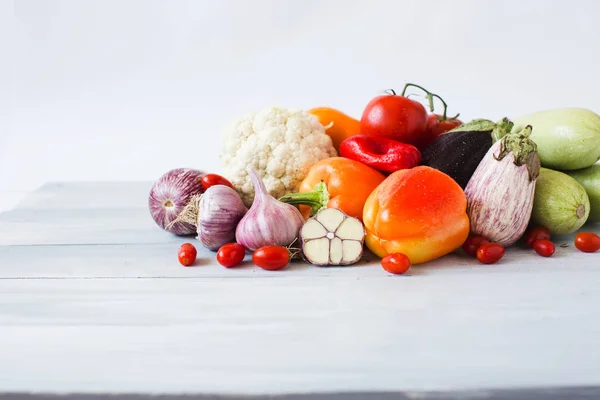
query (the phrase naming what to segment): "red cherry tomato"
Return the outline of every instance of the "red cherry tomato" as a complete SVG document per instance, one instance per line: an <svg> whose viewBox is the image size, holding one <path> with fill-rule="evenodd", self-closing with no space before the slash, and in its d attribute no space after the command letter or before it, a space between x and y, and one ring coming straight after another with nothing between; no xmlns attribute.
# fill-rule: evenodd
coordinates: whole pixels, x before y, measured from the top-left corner
<svg viewBox="0 0 600 400"><path fill-rule="evenodd" d="M429 114L427 118L427 126L425 134L423 135L422 146L426 147L433 142L443 134L463 124L463 122L456 118L449 118L443 119L443 116L438 114Z"/></svg>
<svg viewBox="0 0 600 400"><path fill-rule="evenodd" d="M484 264L492 264L498 261L504 256L505 252L505 247L497 243L488 243L484 244L477 249L476 256L479 261Z"/></svg>
<svg viewBox="0 0 600 400"><path fill-rule="evenodd" d="M197 251L193 244L189 243L185 243L180 246L178 253L178 259L180 263L184 266L190 266L194 264L197 255Z"/></svg>
<svg viewBox="0 0 600 400"><path fill-rule="evenodd" d="M488 239L482 236L476 235L475 236L471 236L467 238L462 247L466 254L475 258L478 248L485 244L490 243Z"/></svg>
<svg viewBox="0 0 600 400"><path fill-rule="evenodd" d="M289 263L290 259L289 253L287 248L280 246L264 246L255 251L252 256L252 260L254 264L265 270L273 271L282 269Z"/></svg>
<svg viewBox="0 0 600 400"><path fill-rule="evenodd" d="M209 187L217 185L224 185L233 188L233 185L225 178L217 174L208 174L204 175L201 182L204 190L207 190Z"/></svg>
<svg viewBox="0 0 600 400"><path fill-rule="evenodd" d="M418 146L426 129L427 117L427 112L422 104L406 97L394 94L390 94L374 97L367 105L362 114L360 122L360 133L366 135L383 137L401 142Z"/></svg>
<svg viewBox="0 0 600 400"><path fill-rule="evenodd" d="M545 257L549 257L553 255L555 251L555 247L554 243L549 240L545 239L540 239L535 241L534 241L532 246L536 253L540 255Z"/></svg>
<svg viewBox="0 0 600 400"><path fill-rule="evenodd" d="M591 253L600 250L600 236L592 232L581 232L576 235L574 242L576 248L583 252L587 252Z"/></svg>
<svg viewBox="0 0 600 400"><path fill-rule="evenodd" d="M217 253L216 258L219 263L226 268L230 268L238 265L244 260L246 250L241 244L235 243L229 243L220 247Z"/></svg>
<svg viewBox="0 0 600 400"><path fill-rule="evenodd" d="M436 114L429 114L427 118L427 128L428 132L432 133L438 136L451 130L463 124L463 122L456 118L448 118L444 119L442 115Z"/></svg>
<svg viewBox="0 0 600 400"><path fill-rule="evenodd" d="M390 273L395 274L403 274L408 271L411 265L410 259L404 254L400 253L393 253L389 254L382 258L381 263L384 270Z"/></svg>
<svg viewBox="0 0 600 400"><path fill-rule="evenodd" d="M551 236L550 230L548 228L541 226L536 226L528 231L525 237L525 242L528 247L533 247L534 242L538 240L550 240Z"/></svg>

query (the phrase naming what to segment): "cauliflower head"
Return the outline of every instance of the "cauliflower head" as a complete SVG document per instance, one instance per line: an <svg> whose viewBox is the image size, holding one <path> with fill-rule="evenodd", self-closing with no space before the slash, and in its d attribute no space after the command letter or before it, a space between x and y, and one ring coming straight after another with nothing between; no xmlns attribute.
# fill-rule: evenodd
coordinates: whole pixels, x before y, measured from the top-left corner
<svg viewBox="0 0 600 400"><path fill-rule="evenodd" d="M330 137L325 133L325 129L314 116L303 110L269 107L234 120L226 129L221 156L223 176L231 182L248 208L254 199L254 189L246 168L251 165L262 179L269 193L276 198L297 190L300 184L314 164L323 159L338 155Z"/></svg>

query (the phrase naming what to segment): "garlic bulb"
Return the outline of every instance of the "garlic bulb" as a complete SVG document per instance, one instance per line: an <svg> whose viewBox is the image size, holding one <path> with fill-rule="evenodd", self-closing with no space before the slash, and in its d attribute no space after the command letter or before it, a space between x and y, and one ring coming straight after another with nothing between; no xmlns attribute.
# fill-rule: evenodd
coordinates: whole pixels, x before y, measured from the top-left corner
<svg viewBox="0 0 600 400"><path fill-rule="evenodd" d="M279 201L268 193L263 182L254 169L249 168L248 173L253 183L255 192L254 200L251 207L239 223L236 230L236 238L237 242L252 251L264 246L270 245L287 246L293 243L297 239L299 231L305 221L298 209L291 205Z"/></svg>
<svg viewBox="0 0 600 400"><path fill-rule="evenodd" d="M197 230L198 238L206 248L215 251L225 244L235 241L235 233L238 223L246 213L247 209L239 196L235 190L225 185L216 185L208 188L200 199L199 204Z"/></svg>

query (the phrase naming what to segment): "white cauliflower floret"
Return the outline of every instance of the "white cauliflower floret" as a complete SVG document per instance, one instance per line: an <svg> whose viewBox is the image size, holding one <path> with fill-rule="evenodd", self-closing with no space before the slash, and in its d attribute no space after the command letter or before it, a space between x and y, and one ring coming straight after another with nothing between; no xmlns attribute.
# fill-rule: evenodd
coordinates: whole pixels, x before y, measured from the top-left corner
<svg viewBox="0 0 600 400"><path fill-rule="evenodd" d="M314 164L323 159L336 156L337 154L330 137L325 133L325 129L314 116L303 110L271 107L244 116L232 122L226 129L221 157L223 165L223 176L229 180L237 190L245 204L249 207L254 199L254 189L246 169L249 165L253 167L262 179L269 193L276 198L297 190L300 184Z"/></svg>

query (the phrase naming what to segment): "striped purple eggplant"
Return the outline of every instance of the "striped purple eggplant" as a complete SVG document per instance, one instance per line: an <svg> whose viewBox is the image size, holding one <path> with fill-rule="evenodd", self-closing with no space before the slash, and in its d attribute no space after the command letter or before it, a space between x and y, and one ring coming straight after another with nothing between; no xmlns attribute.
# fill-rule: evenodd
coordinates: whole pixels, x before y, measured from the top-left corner
<svg viewBox="0 0 600 400"><path fill-rule="evenodd" d="M521 132L508 134L492 145L473 174L465 189L467 200L467 210L470 220L472 234L481 235L494 242L507 246L514 244L524 234L531 216L535 190L535 182L540 170L540 161L537 151L537 146L529 137L532 131L532 126L527 126Z"/></svg>

